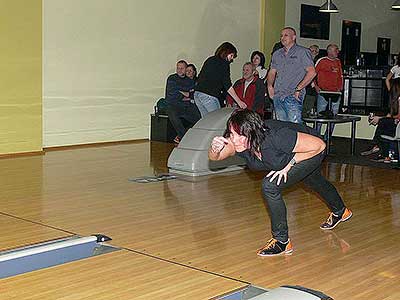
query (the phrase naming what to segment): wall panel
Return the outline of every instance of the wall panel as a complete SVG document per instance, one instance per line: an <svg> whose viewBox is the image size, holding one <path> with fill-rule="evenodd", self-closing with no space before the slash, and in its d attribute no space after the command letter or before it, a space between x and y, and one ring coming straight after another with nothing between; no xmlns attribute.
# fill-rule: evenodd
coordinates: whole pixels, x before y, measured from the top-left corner
<svg viewBox="0 0 400 300"><path fill-rule="evenodd" d="M167 76L174 71L176 61L181 58L193 62L200 69L202 62L215 51L216 46L224 41L231 41L238 47L239 56L232 65L232 80L237 79L241 73L242 64L247 61L252 50L259 47L259 1L219 0L194 1L189 0L150 1L128 0L44 0L44 63L44 98L43 102L44 124L44 147L53 146L147 138L149 134L149 116L157 99L163 96Z"/></svg>

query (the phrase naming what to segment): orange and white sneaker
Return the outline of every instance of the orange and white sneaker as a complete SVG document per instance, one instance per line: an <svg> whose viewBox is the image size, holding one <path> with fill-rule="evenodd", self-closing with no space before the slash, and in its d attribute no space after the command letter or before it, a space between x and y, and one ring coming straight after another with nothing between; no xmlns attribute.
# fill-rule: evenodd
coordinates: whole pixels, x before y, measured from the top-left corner
<svg viewBox="0 0 400 300"><path fill-rule="evenodd" d="M288 241L284 243L277 240L273 238L271 238L267 243L266 245L261 248L257 251L257 255L264 257L267 256L272 256L281 255L283 254L288 255L292 254L293 250L293 247L291 242L289 238Z"/></svg>
<svg viewBox="0 0 400 300"><path fill-rule="evenodd" d="M321 229L326 230L330 230L334 228L341 222L342 222L346 221L352 217L352 215L353 215L351 210L347 208L346 207L342 215L341 216L335 215L335 214L331 212L329 215L328 219L323 223L320 226Z"/></svg>

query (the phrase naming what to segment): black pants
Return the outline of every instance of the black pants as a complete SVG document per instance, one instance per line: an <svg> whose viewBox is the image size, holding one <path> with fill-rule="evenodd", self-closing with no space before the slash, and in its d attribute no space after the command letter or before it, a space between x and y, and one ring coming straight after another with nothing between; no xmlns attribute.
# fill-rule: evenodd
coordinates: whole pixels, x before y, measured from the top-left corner
<svg viewBox="0 0 400 300"><path fill-rule="evenodd" d="M284 242L288 239L287 213L286 206L282 197L282 190L292 185L301 181L321 196L331 211L340 216L344 211L345 207L343 202L335 187L323 176L322 176L320 168L324 156L322 153L312 158L304 161L303 161L291 168L288 174L286 183L282 181L278 187L276 178L273 182L269 181L271 177L264 177L262 187L264 197L269 211L271 222L272 236L279 241Z"/></svg>
<svg viewBox="0 0 400 300"><path fill-rule="evenodd" d="M190 128L201 118L199 110L195 104L188 101L182 101L175 103L168 103L167 109L167 113L170 121L176 132L179 138L182 138L189 128Z"/></svg>
<svg viewBox="0 0 400 300"><path fill-rule="evenodd" d="M395 120L396 119L390 118L386 118L386 117L380 119L377 125L373 139L374 143L380 147L382 156L387 157L391 143L390 141L385 140L381 138L381 135L395 136L397 123L396 125Z"/></svg>

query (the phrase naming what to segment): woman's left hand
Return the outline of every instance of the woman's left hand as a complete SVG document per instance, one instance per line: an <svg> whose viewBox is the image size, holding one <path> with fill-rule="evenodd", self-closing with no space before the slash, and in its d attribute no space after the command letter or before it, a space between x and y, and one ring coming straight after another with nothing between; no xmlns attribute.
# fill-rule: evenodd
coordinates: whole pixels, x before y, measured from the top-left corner
<svg viewBox="0 0 400 300"><path fill-rule="evenodd" d="M269 181L272 182L273 182L276 177L278 177L277 182L278 187L283 177L285 184L287 181L287 174L291 168L292 167L289 163L285 168L279 171L270 171L267 175L266 177L268 177L272 176Z"/></svg>

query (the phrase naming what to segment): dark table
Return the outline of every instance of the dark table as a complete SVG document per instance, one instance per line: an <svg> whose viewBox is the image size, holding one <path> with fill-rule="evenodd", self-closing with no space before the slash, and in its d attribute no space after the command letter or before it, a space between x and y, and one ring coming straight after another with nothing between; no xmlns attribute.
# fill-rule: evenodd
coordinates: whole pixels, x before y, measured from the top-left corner
<svg viewBox="0 0 400 300"><path fill-rule="evenodd" d="M329 129L331 125L331 124L348 123L352 123L351 126L351 155L354 155L355 149L355 140L356 126L356 122L360 121L361 117L360 116L348 115L337 115L331 118L324 118L319 116L313 117L311 116L307 117L303 117L303 121L307 122L312 123L314 128L316 127L317 123L326 124L327 124L327 142L326 153L329 154L330 150L330 148L331 134Z"/></svg>

